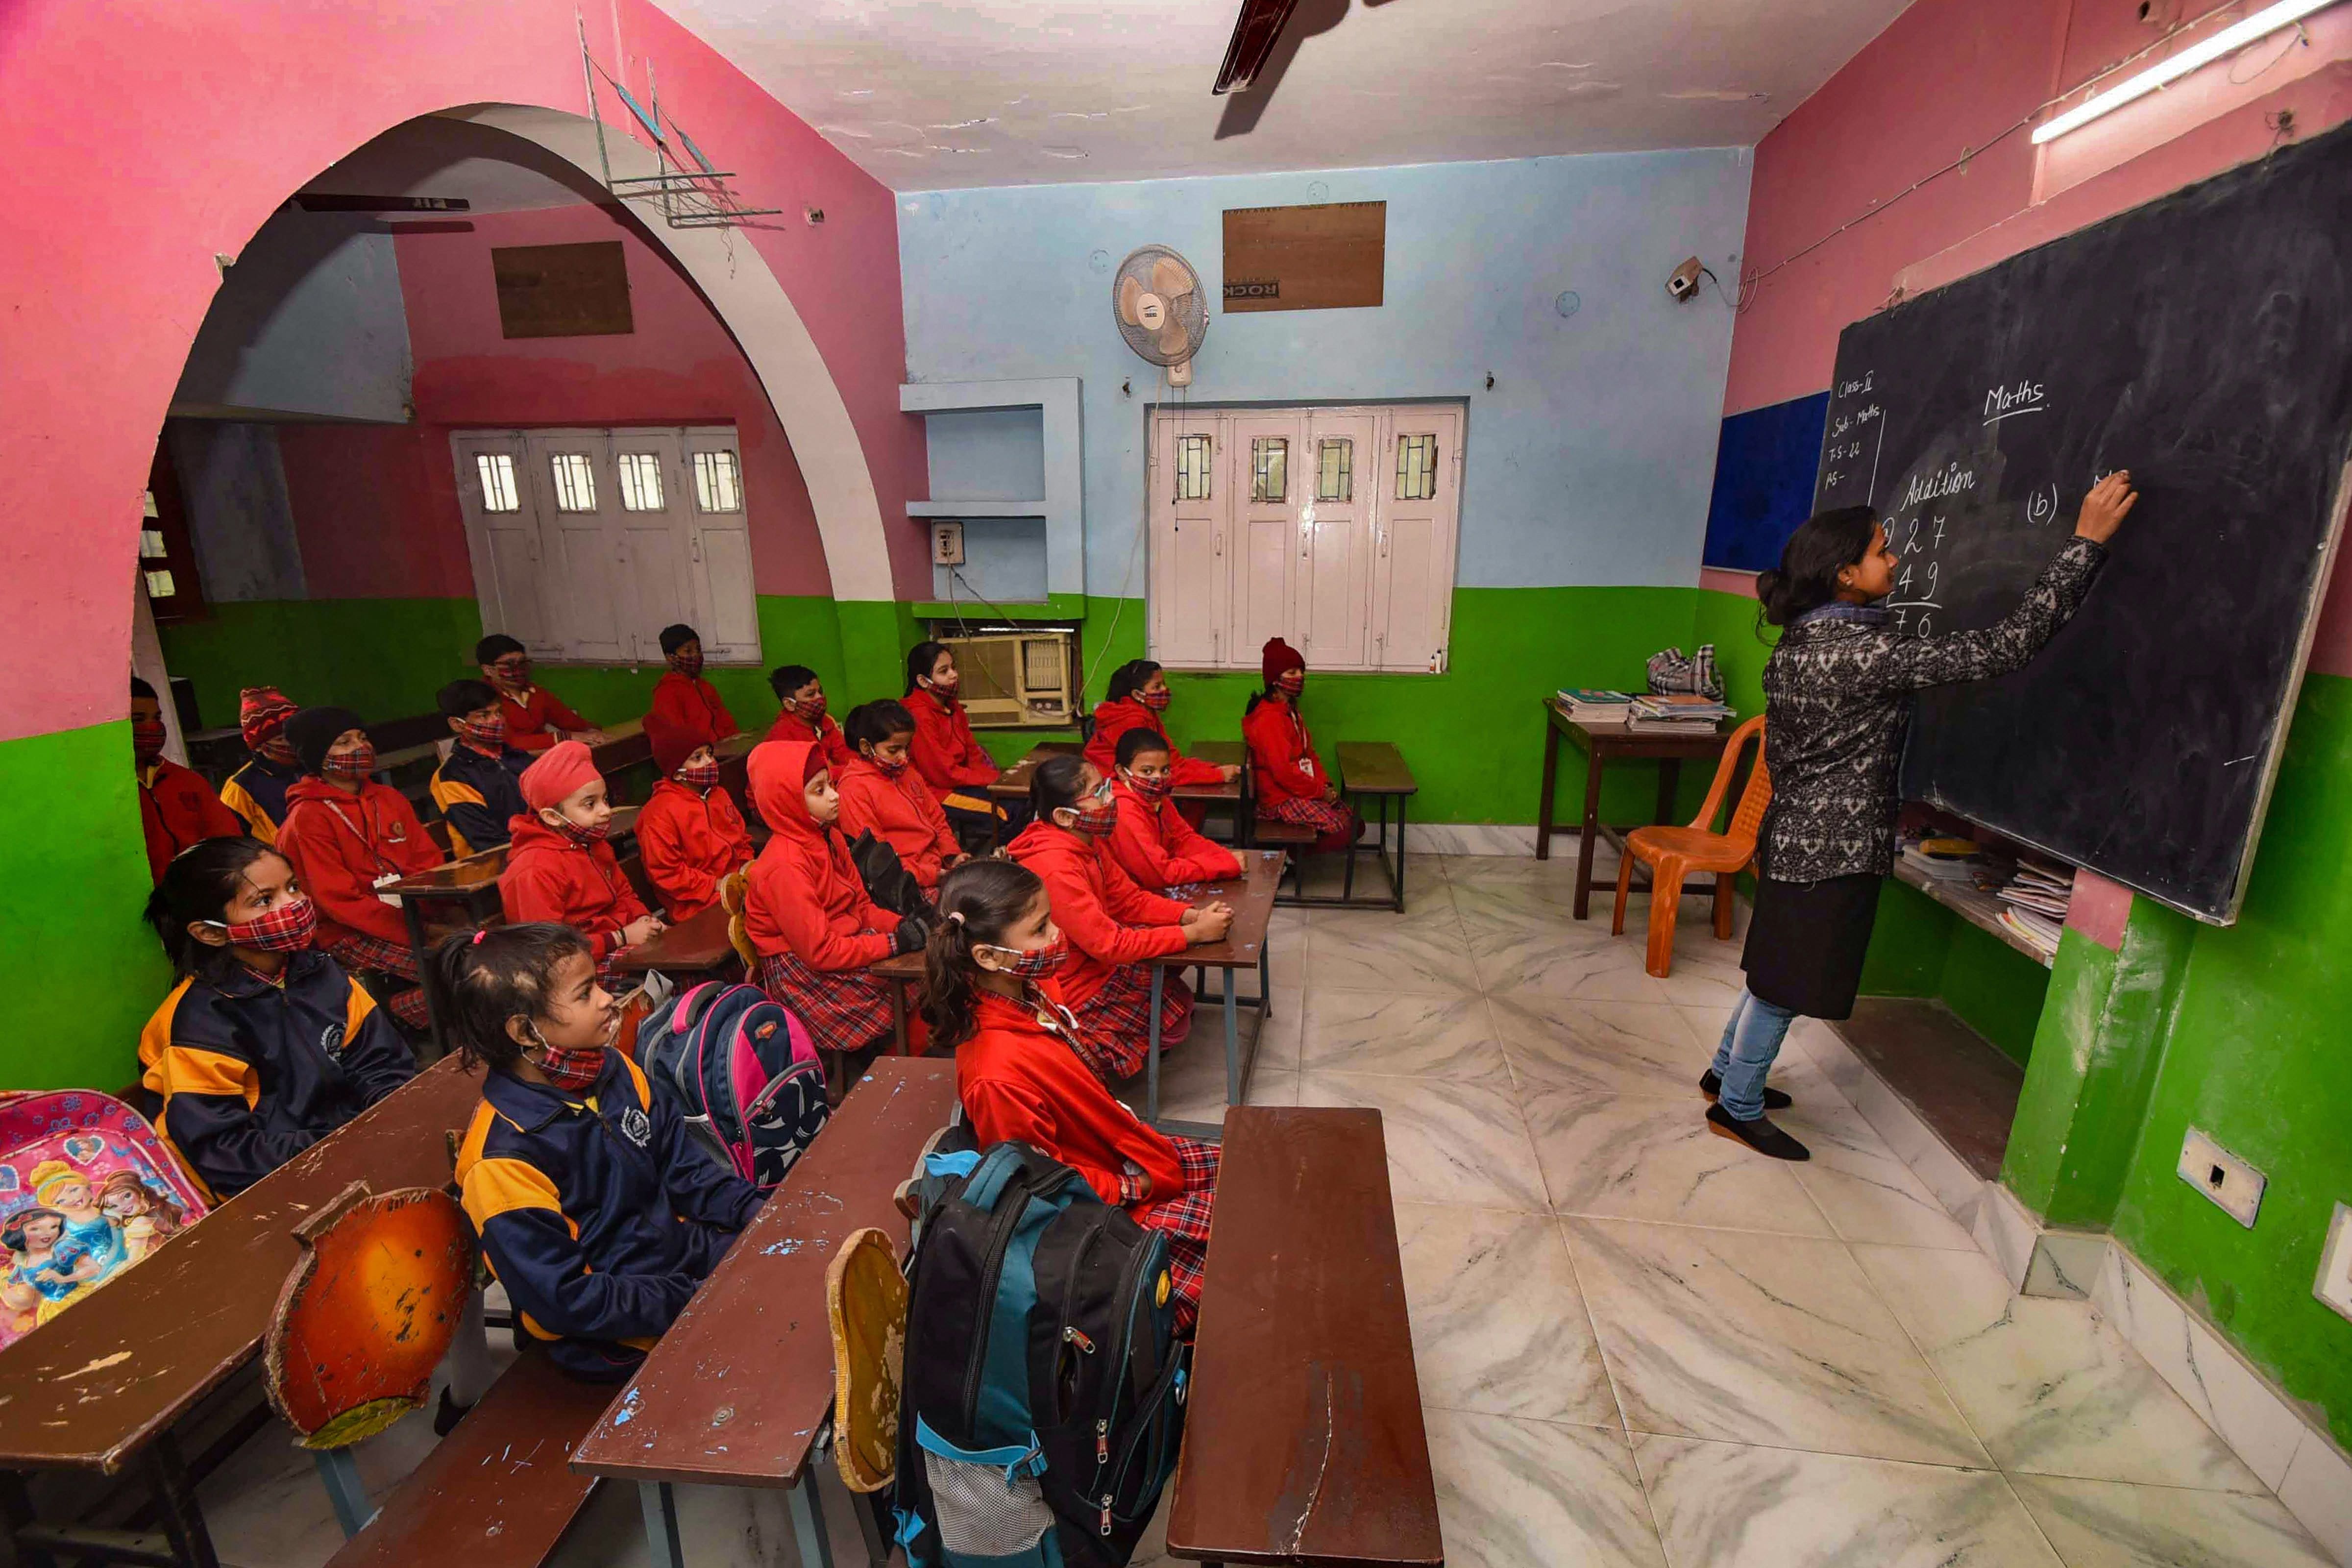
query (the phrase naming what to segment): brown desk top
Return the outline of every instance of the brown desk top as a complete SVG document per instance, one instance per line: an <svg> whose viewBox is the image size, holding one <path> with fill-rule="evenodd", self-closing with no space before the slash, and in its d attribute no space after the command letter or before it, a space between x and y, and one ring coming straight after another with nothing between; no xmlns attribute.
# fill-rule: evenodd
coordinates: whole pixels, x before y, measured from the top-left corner
<svg viewBox="0 0 2352 1568"><path fill-rule="evenodd" d="M684 921L669 927L642 944L623 950L613 961L617 971L635 973L658 970L684 974L702 973L720 967L738 957L729 939L730 916L723 907L715 905Z"/></svg>
<svg viewBox="0 0 2352 1568"><path fill-rule="evenodd" d="M1417 784L1399 750L1390 742L1340 742L1336 748L1341 780L1349 793L1409 795L1417 792Z"/></svg>
<svg viewBox="0 0 2352 1568"><path fill-rule="evenodd" d="M495 884L504 867L509 847L500 845L447 863L394 884L388 890L404 898L434 899L457 899L467 897L488 884ZM613 810L611 833L615 838L632 831L641 807L624 805Z"/></svg>
<svg viewBox="0 0 2352 1568"><path fill-rule="evenodd" d="M1026 799L1034 768L1050 756L1076 754L1084 748L1074 742L1041 742L988 787L988 793L994 797ZM1244 760L1244 744L1237 741L1212 741L1196 743L1186 754L1220 765L1240 766ZM1231 783L1181 787L1173 792L1177 799L1219 802L1238 802L1240 792L1238 780Z"/></svg>
<svg viewBox="0 0 2352 1568"><path fill-rule="evenodd" d="M1440 1564L1444 1557L1403 1291L1380 1112L1369 1110L1235 1107L1226 1113L1215 1226L1210 1242L1183 1446L1167 1533L1171 1556L1236 1563Z"/></svg>
<svg viewBox="0 0 2352 1568"><path fill-rule="evenodd" d="M479 1097L479 1081L448 1058L224 1205L126 1274L0 1353L0 1468L76 1468L114 1473L213 1387L257 1354L284 1281L299 1257L294 1228L353 1180L366 1179L377 1193L410 1186L444 1186L453 1173L446 1133L464 1128Z"/></svg>
<svg viewBox="0 0 2352 1568"><path fill-rule="evenodd" d="M1039 763L1055 755L1077 755L1083 749L1079 743L1066 742L1038 742L1032 750L986 787L992 796L1025 798L1029 793L1031 778Z"/></svg>
<svg viewBox="0 0 2352 1568"><path fill-rule="evenodd" d="M605 731L609 739L591 749L592 759L599 773L608 775L650 761L652 756L650 740L642 732L642 721L632 721L624 733L622 725Z"/></svg>
<svg viewBox="0 0 2352 1568"><path fill-rule="evenodd" d="M903 1248L908 1230L892 1198L929 1135L947 1122L955 1101L955 1064L947 1058L878 1058L573 1456L573 1468L619 1480L782 1487L796 1484L835 1394L833 1354L825 1302L825 1277L839 1242L859 1227L880 1226Z"/></svg>
<svg viewBox="0 0 2352 1568"><path fill-rule="evenodd" d="M1193 900L1194 908L1223 900L1234 910L1227 937L1220 942L1190 947L1171 954L1157 956L1148 962L1158 966L1179 969L1198 965L1213 967L1255 967L1259 963L1283 868L1285 852L1279 849L1235 849L1244 870L1242 879L1228 879L1207 888Z"/></svg>
<svg viewBox="0 0 2352 1568"><path fill-rule="evenodd" d="M887 980L905 982L920 981L924 974L925 960L921 952L890 956L869 966L869 972Z"/></svg>
<svg viewBox="0 0 2352 1568"><path fill-rule="evenodd" d="M1624 721L1603 722L1572 720L1557 699L1546 699L1543 704L1550 723L1590 750L1615 756L1665 758L1714 757L1720 753L1731 721L1719 721L1713 729L1695 731L1634 728Z"/></svg>

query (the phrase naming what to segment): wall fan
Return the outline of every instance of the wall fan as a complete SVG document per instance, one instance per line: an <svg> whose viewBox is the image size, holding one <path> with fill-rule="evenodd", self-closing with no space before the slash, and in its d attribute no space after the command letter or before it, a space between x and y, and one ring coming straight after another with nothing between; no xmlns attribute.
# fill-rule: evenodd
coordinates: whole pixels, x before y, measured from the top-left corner
<svg viewBox="0 0 2352 1568"><path fill-rule="evenodd" d="M1192 379L1191 362L1204 342L1209 318L1196 270L1181 256L1166 247L1148 246L1136 249L1120 264L1113 287L1114 315L1128 346L1146 361L1168 369L1172 385L1190 385Z"/></svg>

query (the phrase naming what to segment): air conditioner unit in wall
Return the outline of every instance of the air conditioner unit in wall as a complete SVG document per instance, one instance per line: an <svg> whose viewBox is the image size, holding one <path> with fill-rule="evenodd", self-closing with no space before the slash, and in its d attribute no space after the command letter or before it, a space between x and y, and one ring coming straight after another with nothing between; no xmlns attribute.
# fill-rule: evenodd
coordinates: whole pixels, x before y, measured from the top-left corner
<svg viewBox="0 0 2352 1568"><path fill-rule="evenodd" d="M945 637L940 640L956 657L965 712L975 728L1069 724L1075 721L1076 708L1076 654L1075 631L1041 630Z"/></svg>

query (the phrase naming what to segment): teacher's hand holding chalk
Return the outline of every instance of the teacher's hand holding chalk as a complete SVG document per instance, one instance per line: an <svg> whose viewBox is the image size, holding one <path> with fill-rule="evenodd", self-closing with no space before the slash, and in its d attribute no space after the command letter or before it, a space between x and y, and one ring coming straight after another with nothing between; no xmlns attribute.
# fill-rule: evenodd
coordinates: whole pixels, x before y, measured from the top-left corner
<svg viewBox="0 0 2352 1568"><path fill-rule="evenodd" d="M2085 497L2079 513L2075 536L2104 545L2109 542L2137 500L2137 493L2131 487L2128 470L2117 470L2096 482Z"/></svg>

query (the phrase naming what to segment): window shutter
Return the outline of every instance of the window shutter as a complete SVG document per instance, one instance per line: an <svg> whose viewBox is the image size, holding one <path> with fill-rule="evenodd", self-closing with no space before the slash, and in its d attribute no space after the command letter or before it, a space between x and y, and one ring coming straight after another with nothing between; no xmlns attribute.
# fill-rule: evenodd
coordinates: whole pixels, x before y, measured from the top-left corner
<svg viewBox="0 0 2352 1568"><path fill-rule="evenodd" d="M1150 644L1153 658L1168 665L1213 666L1218 660L1226 610L1225 542L1233 489L1219 467L1218 420L1213 416L1157 421L1148 489L1150 509L1149 599Z"/></svg>
<svg viewBox="0 0 2352 1568"><path fill-rule="evenodd" d="M1372 608L1373 665L1388 670L1423 672L1442 670L1448 640L1463 426L1458 410L1399 408L1391 418L1379 476L1381 515L1375 532ZM1433 481L1423 477L1418 451L1405 453L1410 461L1399 465L1401 443L1434 437Z"/></svg>
<svg viewBox="0 0 2352 1568"><path fill-rule="evenodd" d="M746 498L741 489L740 452L733 429L689 429L684 433L687 456L681 467L688 480L680 494L690 526L684 565L694 610L691 618L702 635L706 659L717 662L759 662L761 650ZM693 483L696 453L725 456L720 484ZM734 510L721 510L731 500Z"/></svg>

